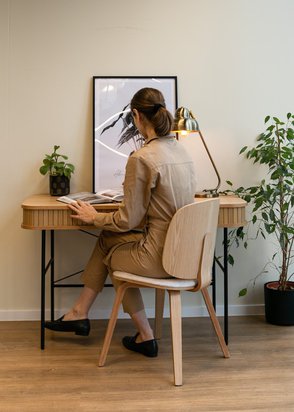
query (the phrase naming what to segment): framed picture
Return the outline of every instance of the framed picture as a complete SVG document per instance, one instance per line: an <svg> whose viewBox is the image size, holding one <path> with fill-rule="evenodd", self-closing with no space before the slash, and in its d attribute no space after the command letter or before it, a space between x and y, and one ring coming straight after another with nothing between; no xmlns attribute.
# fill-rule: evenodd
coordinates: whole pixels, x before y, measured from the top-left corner
<svg viewBox="0 0 294 412"><path fill-rule="evenodd" d="M164 95L167 109L174 115L177 105L177 77L173 76L163 77L164 76L152 77L117 77L95 76L93 79L93 192L96 192L107 189L120 189L124 179L125 167L129 154L133 151L138 149L142 143L142 139L132 122L129 104L134 94L140 89L144 87L152 87L160 90Z"/></svg>

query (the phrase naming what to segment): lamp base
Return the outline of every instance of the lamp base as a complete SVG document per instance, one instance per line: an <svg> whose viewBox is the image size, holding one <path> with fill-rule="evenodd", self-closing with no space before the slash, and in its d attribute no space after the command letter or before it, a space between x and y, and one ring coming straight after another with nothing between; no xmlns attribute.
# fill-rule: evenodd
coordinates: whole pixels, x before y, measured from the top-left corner
<svg viewBox="0 0 294 412"><path fill-rule="evenodd" d="M215 191L211 190L213 191L208 190L210 191L204 191L195 193L194 197L197 198L215 198L219 197L219 193Z"/></svg>

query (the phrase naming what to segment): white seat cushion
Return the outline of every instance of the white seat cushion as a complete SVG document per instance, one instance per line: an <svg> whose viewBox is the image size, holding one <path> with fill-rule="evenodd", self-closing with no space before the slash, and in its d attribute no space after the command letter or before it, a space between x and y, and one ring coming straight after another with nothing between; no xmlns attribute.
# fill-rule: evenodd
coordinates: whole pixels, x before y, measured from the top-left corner
<svg viewBox="0 0 294 412"><path fill-rule="evenodd" d="M153 287L164 289L173 290L189 290L195 288L197 284L197 280L185 280L173 278L161 279L157 278L153 278L136 275L131 273L118 271L114 271L113 274L114 277L119 280L137 284L142 286Z"/></svg>

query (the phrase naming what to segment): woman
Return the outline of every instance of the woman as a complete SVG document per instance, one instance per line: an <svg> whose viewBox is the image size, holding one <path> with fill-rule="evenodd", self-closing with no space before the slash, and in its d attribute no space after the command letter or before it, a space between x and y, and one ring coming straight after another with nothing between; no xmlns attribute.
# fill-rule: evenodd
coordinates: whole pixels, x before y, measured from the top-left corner
<svg viewBox="0 0 294 412"><path fill-rule="evenodd" d="M173 118L166 108L163 95L159 90L151 88L143 88L136 93L131 101L131 110L135 125L145 140L144 146L130 155L126 167L124 186L124 200L118 211L110 213L99 213L89 204L82 202L68 206L74 211L73 218L103 229L95 248L82 276L84 284L83 291L71 310L61 318L53 322L46 322L46 328L57 331L71 331L77 334L88 335L90 330L88 312L97 295L103 288L107 275L116 270L129 272L139 275L160 278L170 277L162 267L162 253L167 230L171 219L177 210L185 205L193 202L196 184L193 163L183 147L171 134ZM128 289L123 300L124 311L129 313L138 331L135 336L123 338L123 345L129 349L151 357L157 356L158 348L151 328L147 319L139 289ZM141 231L135 230L142 227Z"/></svg>

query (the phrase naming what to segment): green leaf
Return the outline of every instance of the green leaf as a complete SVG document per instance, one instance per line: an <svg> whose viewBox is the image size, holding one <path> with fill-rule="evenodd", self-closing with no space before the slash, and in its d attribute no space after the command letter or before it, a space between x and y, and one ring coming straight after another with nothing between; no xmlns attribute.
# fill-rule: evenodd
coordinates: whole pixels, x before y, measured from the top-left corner
<svg viewBox="0 0 294 412"><path fill-rule="evenodd" d="M267 123L270 118L270 116L266 116L264 122L265 123Z"/></svg>
<svg viewBox="0 0 294 412"><path fill-rule="evenodd" d="M247 150L248 146L245 146L240 150L239 155L243 153L243 152Z"/></svg>
<svg viewBox="0 0 294 412"><path fill-rule="evenodd" d="M280 170L278 169L276 170L272 173L270 177L271 177L272 180L276 180L280 178L282 175L283 177L283 172Z"/></svg>
<svg viewBox="0 0 294 412"><path fill-rule="evenodd" d="M42 175L46 175L49 170L49 167L46 165L44 165L40 167L39 170Z"/></svg>
<svg viewBox="0 0 294 412"><path fill-rule="evenodd" d="M264 226L268 234L270 234L274 232L275 228L275 227L274 225L270 225L266 223L265 222Z"/></svg>
<svg viewBox="0 0 294 412"><path fill-rule="evenodd" d="M228 180L226 182L228 185L233 186L232 182Z"/></svg>
<svg viewBox="0 0 294 412"><path fill-rule="evenodd" d="M275 126L273 125L270 126L266 129L270 131L270 132L274 130Z"/></svg>
<svg viewBox="0 0 294 412"><path fill-rule="evenodd" d="M229 254L228 257L228 263L232 265L233 267L234 263L234 259L233 256Z"/></svg>
<svg viewBox="0 0 294 412"><path fill-rule="evenodd" d="M255 206L253 210L254 211L258 210L262 205L264 201L265 200L261 197L260 197L256 199L255 202Z"/></svg>
<svg viewBox="0 0 294 412"><path fill-rule="evenodd" d="M270 217L271 221L275 222L275 214L272 208L270 211Z"/></svg>
<svg viewBox="0 0 294 412"><path fill-rule="evenodd" d="M247 288L245 288L239 291L239 297L242 297L246 295L247 293Z"/></svg>
<svg viewBox="0 0 294 412"><path fill-rule="evenodd" d="M253 187L249 188L250 193L253 194L257 192L258 188L259 187L254 186L256 187Z"/></svg>

